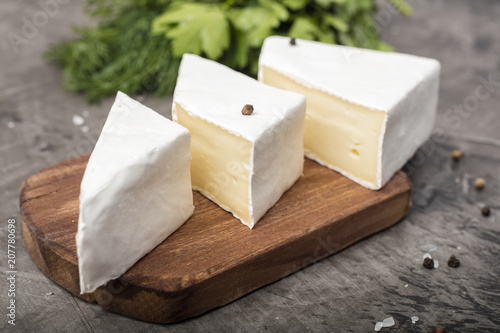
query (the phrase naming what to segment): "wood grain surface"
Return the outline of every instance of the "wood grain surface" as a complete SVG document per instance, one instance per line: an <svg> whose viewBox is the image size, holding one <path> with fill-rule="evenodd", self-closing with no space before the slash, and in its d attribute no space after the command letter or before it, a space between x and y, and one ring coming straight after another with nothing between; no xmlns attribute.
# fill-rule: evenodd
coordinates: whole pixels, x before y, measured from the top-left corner
<svg viewBox="0 0 500 333"><path fill-rule="evenodd" d="M409 211L411 184L405 174L400 171L381 191L371 191L360 186L335 172L306 159L304 175L259 222L252 231L228 213L198 193L194 191L195 211L192 217L177 231L137 263L120 278L90 294L80 295L75 238L78 221L78 198L81 180L88 159L87 155L45 169L26 180L21 189L20 201L23 237L30 256L39 268L51 279L74 294L88 301L97 303L108 310L146 321L169 323L199 315L209 310L226 304L258 288L278 280L397 222Z"/></svg>

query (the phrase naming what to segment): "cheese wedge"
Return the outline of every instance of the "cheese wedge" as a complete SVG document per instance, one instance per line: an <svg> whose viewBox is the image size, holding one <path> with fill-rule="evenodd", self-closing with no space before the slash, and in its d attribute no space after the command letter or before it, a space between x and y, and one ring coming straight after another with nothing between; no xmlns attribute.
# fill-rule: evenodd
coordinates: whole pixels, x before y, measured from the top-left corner
<svg viewBox="0 0 500 333"><path fill-rule="evenodd" d="M228 211L250 228L274 205L285 191L292 186L302 173L303 167L303 126L305 114L305 98L301 95L267 86L255 80L215 62L194 55L184 54L181 64L173 101L172 114L174 120L188 129L191 133L191 151L192 157L191 170L193 187ZM254 112L250 115L242 115L242 109L248 104L253 106Z"/></svg>
<svg viewBox="0 0 500 333"><path fill-rule="evenodd" d="M302 40L298 40L292 46L289 38L272 36L265 40L259 60L259 80L272 86L301 93L307 97L307 110L304 131L305 156L344 175L369 189L380 189L413 155L421 144L429 138L435 121L439 81L440 64L436 60L409 55L376 51Z"/></svg>
<svg viewBox="0 0 500 333"><path fill-rule="evenodd" d="M118 92L101 134L91 155L81 184L80 201L80 211L76 239L81 293L89 293L105 283L122 275L142 257L158 245L183 224L192 214L194 210L190 176L190 134L185 128L171 121L122 93Z"/></svg>

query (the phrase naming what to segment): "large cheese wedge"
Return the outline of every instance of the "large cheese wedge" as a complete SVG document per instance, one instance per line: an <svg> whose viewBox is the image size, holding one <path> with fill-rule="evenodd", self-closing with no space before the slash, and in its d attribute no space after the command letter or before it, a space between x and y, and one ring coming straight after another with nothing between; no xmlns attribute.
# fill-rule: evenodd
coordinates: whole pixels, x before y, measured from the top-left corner
<svg viewBox="0 0 500 333"><path fill-rule="evenodd" d="M304 143L306 156L334 170L371 189L380 189L413 155L421 144L429 138L434 124L438 94L440 64L436 60L409 55L376 51L302 40L291 43L289 38L279 37L270 37L265 40L259 60L259 80L272 86L301 93L307 97L307 110L304 132Z"/></svg>
<svg viewBox="0 0 500 333"><path fill-rule="evenodd" d="M97 288L112 279L117 278L127 271L138 260L158 245L183 224L194 212L190 175L190 134L186 129L119 92L109 114L101 134L91 155L81 184L80 201L80 211L76 239L81 293L93 292Z"/></svg>
<svg viewBox="0 0 500 333"><path fill-rule="evenodd" d="M231 213L251 229L265 213L300 176L303 169L303 126L305 114L305 99L302 95L273 88L215 62L194 55L184 54L181 64L173 101L172 118L191 132L191 149L192 157L191 170L193 187ZM241 111L247 104L253 106L253 113L245 116Z"/></svg>

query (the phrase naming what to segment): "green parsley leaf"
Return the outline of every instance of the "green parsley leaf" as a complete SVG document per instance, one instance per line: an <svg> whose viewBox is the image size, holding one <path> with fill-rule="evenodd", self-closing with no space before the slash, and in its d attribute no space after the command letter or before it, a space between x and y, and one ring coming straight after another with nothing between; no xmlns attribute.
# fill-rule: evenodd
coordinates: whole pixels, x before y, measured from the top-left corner
<svg viewBox="0 0 500 333"><path fill-rule="evenodd" d="M290 8L290 9L295 11L303 9L307 4L310 1L308 0L284 0L283 3L286 7Z"/></svg>
<svg viewBox="0 0 500 333"><path fill-rule="evenodd" d="M335 28L336 29L341 32L345 32L349 30L349 25L344 21L340 18L334 15L329 14L325 14L323 17L323 21L331 27Z"/></svg>
<svg viewBox="0 0 500 333"><path fill-rule="evenodd" d="M404 1L402 0L389 0L390 3L404 15L407 16L411 16L413 12L412 8Z"/></svg>
<svg viewBox="0 0 500 333"><path fill-rule="evenodd" d="M205 53L210 59L218 59L229 46L229 25L227 20L226 13L222 6L216 4L196 3L182 3L161 15L154 20L152 27L152 33L164 33L166 37L172 40L173 55L180 56L185 53L193 53L198 54Z"/></svg>
<svg viewBox="0 0 500 333"><path fill-rule="evenodd" d="M347 2L345 1L351 1L349 0L315 0L315 2L319 5L324 8L326 8L334 4L338 4L341 5L345 3Z"/></svg>
<svg viewBox="0 0 500 333"><path fill-rule="evenodd" d="M289 34L291 36L297 38L312 40L318 40L322 42L331 43L335 42L335 37L333 31L324 30L320 29L314 19L308 17L302 16L295 19L293 24L290 29Z"/></svg>
<svg viewBox="0 0 500 333"><path fill-rule="evenodd" d="M260 47L265 38L272 34L274 28L278 27L282 21L288 17L283 14L278 6L271 10L265 7L256 5L257 6L251 6L244 8L236 8L230 11L229 16L232 23L236 29L246 33L246 38L250 47Z"/></svg>

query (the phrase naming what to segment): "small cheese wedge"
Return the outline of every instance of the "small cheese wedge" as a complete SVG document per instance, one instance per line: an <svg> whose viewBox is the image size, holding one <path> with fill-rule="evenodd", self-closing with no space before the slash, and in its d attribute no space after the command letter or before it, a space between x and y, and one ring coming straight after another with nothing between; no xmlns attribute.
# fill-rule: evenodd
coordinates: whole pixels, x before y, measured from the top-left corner
<svg viewBox="0 0 500 333"><path fill-rule="evenodd" d="M190 134L185 128L171 121L122 93L118 92L101 134L91 155L81 184L80 201L80 211L76 239L81 293L88 293L123 274L142 257L158 245L183 224L192 214L194 210L190 176Z"/></svg>
<svg viewBox="0 0 500 333"><path fill-rule="evenodd" d="M192 137L191 149L192 157L191 170L193 187L228 211L250 228L274 205L286 190L292 186L302 173L303 167L303 126L305 114L305 98L301 95L267 86L253 79L215 62L194 55L184 54L181 64L173 101L172 115L173 119L188 129ZM252 105L254 112L250 115L243 115L242 110L247 104Z"/></svg>
<svg viewBox="0 0 500 333"><path fill-rule="evenodd" d="M289 38L273 36L265 40L259 60L259 80L272 86L301 93L307 97L307 109L304 132L304 143L306 156L344 175L370 189L380 189L413 155L421 144L429 138L434 124L438 95L440 64L437 60L403 54L375 51L302 40L298 40L292 46Z"/></svg>

